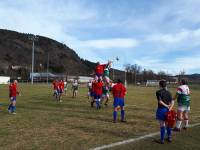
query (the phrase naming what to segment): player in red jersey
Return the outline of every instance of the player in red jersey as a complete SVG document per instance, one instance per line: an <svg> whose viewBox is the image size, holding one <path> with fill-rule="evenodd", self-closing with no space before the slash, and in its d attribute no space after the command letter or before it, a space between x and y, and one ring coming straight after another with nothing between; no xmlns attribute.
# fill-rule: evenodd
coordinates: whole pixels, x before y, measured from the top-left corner
<svg viewBox="0 0 200 150"><path fill-rule="evenodd" d="M55 96L56 100L59 96L59 84L58 80L54 80L52 83L53 89L54 91L53 96Z"/></svg>
<svg viewBox="0 0 200 150"><path fill-rule="evenodd" d="M100 103L102 95L102 91L103 83L100 78L99 80L98 78L98 81L93 83L94 85L94 97L96 104L96 108L99 109L101 108Z"/></svg>
<svg viewBox="0 0 200 150"><path fill-rule="evenodd" d="M126 93L126 89L122 83L120 79L118 79L117 83L112 87L112 91L114 99L114 103L113 104L114 108L113 115L113 121L115 124L117 117L117 113L119 107L121 111L121 122L126 122L125 119L124 101L124 97Z"/></svg>
<svg viewBox="0 0 200 150"><path fill-rule="evenodd" d="M94 86L97 81L97 80L94 79L92 82L91 91L90 95L91 97L91 107L93 107L95 101L94 96L95 96L94 91L95 86Z"/></svg>
<svg viewBox="0 0 200 150"><path fill-rule="evenodd" d="M97 66L95 68L95 78L99 79L99 77L102 81L102 77L104 73L105 68L106 68L111 65L111 61L110 61L106 64L100 64L100 62L97 62Z"/></svg>
<svg viewBox="0 0 200 150"><path fill-rule="evenodd" d="M61 97L62 99L62 95L64 91L64 81L62 80L61 79L59 83L58 84L59 89L58 87L59 99L59 101L62 102Z"/></svg>
<svg viewBox="0 0 200 150"><path fill-rule="evenodd" d="M10 103L8 109L9 113L16 114L16 98L18 94L19 96L19 93L17 85L17 80L14 80L14 81L10 83L9 88L9 93Z"/></svg>

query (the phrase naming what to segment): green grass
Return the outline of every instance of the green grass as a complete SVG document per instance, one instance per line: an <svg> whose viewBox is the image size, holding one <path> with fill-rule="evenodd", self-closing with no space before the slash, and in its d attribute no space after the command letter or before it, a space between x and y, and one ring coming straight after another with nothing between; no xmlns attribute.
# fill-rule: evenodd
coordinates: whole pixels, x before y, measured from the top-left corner
<svg viewBox="0 0 200 150"><path fill-rule="evenodd" d="M1 123L0 128L0 149L7 150L11 149L12 150L41 150L53 150L72 149L83 150L128 139L149 133L158 131L158 124L155 118L156 102L155 95L156 87L129 87L127 96L126 97L126 118L128 122L124 124L119 122L115 124L112 123L112 99L110 102L108 107L104 107L100 110L96 110L95 108L90 108L90 104L86 96L86 88L81 88L78 96L75 100L71 98L71 91L68 91L68 95L63 97L63 103L58 103L53 100L51 87L46 85L35 85L33 86L24 84L20 86L23 95L17 98L17 115L9 115L6 109L9 102L8 97L8 87L0 85L0 100L3 104L3 111L0 112ZM200 116L198 115L200 111L199 90L196 88L192 90L191 122L194 123L200 122ZM156 145L148 140L138 142L137 146L143 145L143 142L148 145ZM126 146L122 149L128 149L129 146ZM192 129L190 133L196 133ZM169 89L174 92L176 89ZM181 134L179 138L183 138ZM195 135L193 139L197 138ZM193 137L189 140L192 141ZM197 127L193 129L198 129Z"/></svg>
<svg viewBox="0 0 200 150"><path fill-rule="evenodd" d="M169 142L165 141L165 144L161 145L156 142L159 137L155 137L133 143L125 144L127 145L122 145L112 148L114 150L152 150L190 150L196 150L200 149L199 141L200 139L199 135L200 133L200 126L195 126L197 127L190 128L186 131L184 131L180 133L174 133L173 135L173 139L172 143L167 143Z"/></svg>

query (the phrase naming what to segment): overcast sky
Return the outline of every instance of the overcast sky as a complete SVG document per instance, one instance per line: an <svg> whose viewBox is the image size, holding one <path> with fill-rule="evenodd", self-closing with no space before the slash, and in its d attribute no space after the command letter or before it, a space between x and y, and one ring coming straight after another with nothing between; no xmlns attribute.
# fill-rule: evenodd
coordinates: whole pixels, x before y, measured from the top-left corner
<svg viewBox="0 0 200 150"><path fill-rule="evenodd" d="M12 30L25 33L31 33L52 38L67 45L76 51L80 57L95 62L99 61L103 63L109 60L114 60L117 55L120 61L114 63L114 67L120 69L124 69L124 63L137 64L144 68L153 70L156 72L161 71L165 71L172 74L178 74L182 69L187 73L200 73L200 0L0 0L0 28Z"/></svg>

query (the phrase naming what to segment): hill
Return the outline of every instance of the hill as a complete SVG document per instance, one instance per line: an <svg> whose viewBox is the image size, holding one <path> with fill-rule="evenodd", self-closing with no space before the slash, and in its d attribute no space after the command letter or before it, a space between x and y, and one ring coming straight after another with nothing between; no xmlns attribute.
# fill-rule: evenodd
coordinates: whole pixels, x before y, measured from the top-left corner
<svg viewBox="0 0 200 150"><path fill-rule="evenodd" d="M37 36L40 38L35 43L35 71L46 71L47 66L48 54L49 52L49 68L50 72L57 73L63 73L71 75L85 75L92 72L93 68L95 67L95 63L85 60L80 58L75 51L64 44L43 36ZM28 34L7 30L0 29L0 54L1 52L0 59L0 73L4 75L10 73L11 66L19 66L26 69L29 72L31 68L32 54L32 41L28 38L33 34Z"/></svg>

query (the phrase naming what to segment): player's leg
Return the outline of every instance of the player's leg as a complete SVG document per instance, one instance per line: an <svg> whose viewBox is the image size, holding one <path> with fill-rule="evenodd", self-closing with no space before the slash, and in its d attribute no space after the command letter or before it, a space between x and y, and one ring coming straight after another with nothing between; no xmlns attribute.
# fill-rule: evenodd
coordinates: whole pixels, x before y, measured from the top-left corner
<svg viewBox="0 0 200 150"><path fill-rule="evenodd" d="M160 138L159 143L162 144L164 143L165 133L165 127L166 127L165 123L166 119L166 115L165 115L168 110L167 108L158 108L156 112L156 119L158 120L160 129Z"/></svg>
<svg viewBox="0 0 200 150"><path fill-rule="evenodd" d="M167 129L166 127L167 131L168 139L167 138L168 142L172 142L172 128L166 124L168 123L166 121L165 124L167 125Z"/></svg>
<svg viewBox="0 0 200 150"><path fill-rule="evenodd" d="M64 88L65 96L67 95L67 87Z"/></svg>
<svg viewBox="0 0 200 150"><path fill-rule="evenodd" d="M62 97L63 91L64 90L60 89L59 97L59 101L62 102Z"/></svg>
<svg viewBox="0 0 200 150"><path fill-rule="evenodd" d="M89 90L87 94L88 100L90 99L90 94L91 96L90 92Z"/></svg>
<svg viewBox="0 0 200 150"><path fill-rule="evenodd" d="M75 97L77 97L78 90L75 90Z"/></svg>
<svg viewBox="0 0 200 150"><path fill-rule="evenodd" d="M178 106L177 117L176 127L175 127L174 131L180 131L183 118L183 106Z"/></svg>
<svg viewBox="0 0 200 150"><path fill-rule="evenodd" d="M12 113L15 114L16 114L16 99L14 102L13 100L12 107L13 105L12 109Z"/></svg>
<svg viewBox="0 0 200 150"><path fill-rule="evenodd" d="M12 98L10 98L10 102L8 108L9 113L13 112L12 111L11 108L12 110Z"/></svg>
<svg viewBox="0 0 200 150"><path fill-rule="evenodd" d="M94 105L95 100L94 97L94 92L91 92L91 96L90 94L91 98L91 107L95 106Z"/></svg>
<svg viewBox="0 0 200 150"><path fill-rule="evenodd" d="M190 108L188 107L186 107L186 109L183 113L184 124L183 125L183 129L187 129L189 125L189 112Z"/></svg>
<svg viewBox="0 0 200 150"><path fill-rule="evenodd" d="M76 97L75 96L75 91L76 90L72 89L72 98Z"/></svg>
<svg viewBox="0 0 200 150"><path fill-rule="evenodd" d="M119 102L118 98L114 98L114 102L113 105L114 109L113 114L113 122L116 123L117 118L117 114L119 103Z"/></svg>
<svg viewBox="0 0 200 150"><path fill-rule="evenodd" d="M104 105L106 105L107 107L109 99L109 94L107 92L106 97L106 101Z"/></svg>
<svg viewBox="0 0 200 150"><path fill-rule="evenodd" d="M161 120L159 120L160 130L160 143L163 144L164 143L165 133L165 121Z"/></svg>
<svg viewBox="0 0 200 150"><path fill-rule="evenodd" d="M125 119L125 114L124 103L124 99L122 98L120 98L120 103L121 117L121 122L126 122Z"/></svg>

